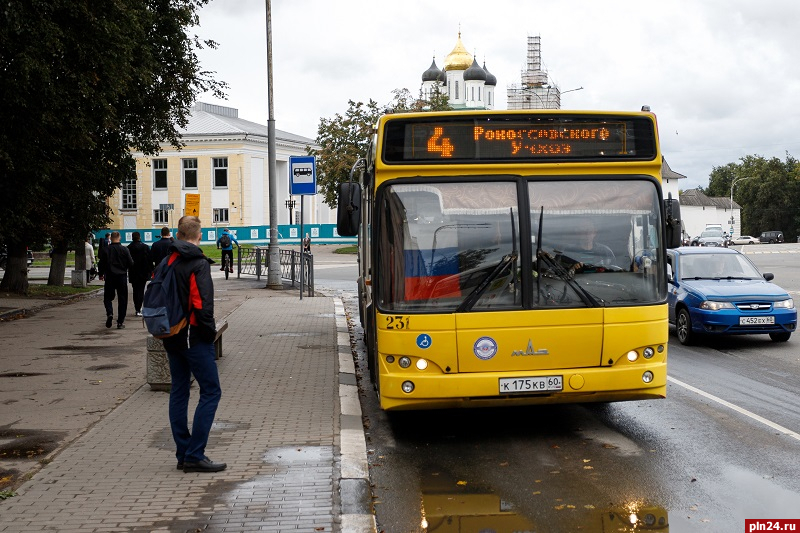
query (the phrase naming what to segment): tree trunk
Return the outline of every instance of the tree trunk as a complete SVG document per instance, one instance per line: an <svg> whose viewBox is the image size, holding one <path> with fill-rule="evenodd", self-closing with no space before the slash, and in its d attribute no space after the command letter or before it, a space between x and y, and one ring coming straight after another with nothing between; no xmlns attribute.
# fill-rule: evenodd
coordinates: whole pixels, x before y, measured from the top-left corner
<svg viewBox="0 0 800 533"><path fill-rule="evenodd" d="M1 291L19 294L27 294L29 284L27 275L28 271L27 260L27 248L25 244L12 242L8 244L7 250L8 254L6 267L0 286Z"/></svg>
<svg viewBox="0 0 800 533"><path fill-rule="evenodd" d="M67 243L54 243L51 259L51 263L47 285L52 286L63 286L65 281L66 258L68 249Z"/></svg>

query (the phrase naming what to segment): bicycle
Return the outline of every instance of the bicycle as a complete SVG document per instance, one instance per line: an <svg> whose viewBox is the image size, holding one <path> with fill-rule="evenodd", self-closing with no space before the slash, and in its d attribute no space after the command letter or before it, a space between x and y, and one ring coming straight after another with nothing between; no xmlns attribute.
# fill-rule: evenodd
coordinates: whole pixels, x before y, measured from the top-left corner
<svg viewBox="0 0 800 533"><path fill-rule="evenodd" d="M229 256L223 252L222 257L222 267L224 271L226 281L228 278L229 280L229 275L231 268L229 264Z"/></svg>

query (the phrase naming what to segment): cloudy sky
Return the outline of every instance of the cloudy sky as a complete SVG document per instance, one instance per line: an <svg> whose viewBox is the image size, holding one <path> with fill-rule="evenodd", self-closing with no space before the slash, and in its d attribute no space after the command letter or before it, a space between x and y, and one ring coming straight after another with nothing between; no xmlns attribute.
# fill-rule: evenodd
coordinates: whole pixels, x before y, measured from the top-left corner
<svg viewBox="0 0 800 533"><path fill-rule="evenodd" d="M563 109L637 110L647 103L658 117L663 152L673 170L687 176L681 188L707 187L710 170L751 154L784 159L787 153L800 156L800 41L797 37L800 3L795 0L675 0L663 1L617 0L603 2L596 0L462 0L455 2L356 0L272 0L273 91L276 128L315 139L320 120L348 110L348 100L388 104L394 89L405 88L418 95L422 75L434 57L439 68L456 43L459 30L465 47L497 77L496 109L505 109L506 86L518 82L526 60L527 36L541 36L543 66L562 91ZM219 49L200 51L201 66L229 84L228 101L216 101L207 94L199 100L238 108L239 117L266 125L268 119L265 0L212 0L200 13L199 37L217 40Z"/></svg>

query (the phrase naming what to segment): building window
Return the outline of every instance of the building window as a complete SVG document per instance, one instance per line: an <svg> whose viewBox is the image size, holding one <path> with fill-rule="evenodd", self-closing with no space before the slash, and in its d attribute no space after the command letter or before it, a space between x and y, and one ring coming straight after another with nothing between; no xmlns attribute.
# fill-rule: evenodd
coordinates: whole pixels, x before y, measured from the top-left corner
<svg viewBox="0 0 800 533"><path fill-rule="evenodd" d="M454 99L457 100L459 99L459 83L457 80L454 85Z"/></svg>
<svg viewBox="0 0 800 533"><path fill-rule="evenodd" d="M122 202L121 209L137 209L137 181L135 175L125 180L123 184L121 193L122 197Z"/></svg>
<svg viewBox="0 0 800 533"><path fill-rule="evenodd" d="M229 212L228 208L213 208L213 223L218 224L227 224L229 221Z"/></svg>
<svg viewBox="0 0 800 533"><path fill-rule="evenodd" d="M213 158L213 181L214 179L213 188L228 188L228 160L227 156L222 158Z"/></svg>
<svg viewBox="0 0 800 533"><path fill-rule="evenodd" d="M198 169L197 159L182 159L183 167L183 189L198 189L198 174L197 167Z"/></svg>
<svg viewBox="0 0 800 533"><path fill-rule="evenodd" d="M154 225L159 224L168 224L169 222L168 215L169 217L169 212L166 210L157 209L153 211L153 221Z"/></svg>
<svg viewBox="0 0 800 533"><path fill-rule="evenodd" d="M168 189L167 168L167 159L152 159L153 179L153 188L157 190L160 189Z"/></svg>

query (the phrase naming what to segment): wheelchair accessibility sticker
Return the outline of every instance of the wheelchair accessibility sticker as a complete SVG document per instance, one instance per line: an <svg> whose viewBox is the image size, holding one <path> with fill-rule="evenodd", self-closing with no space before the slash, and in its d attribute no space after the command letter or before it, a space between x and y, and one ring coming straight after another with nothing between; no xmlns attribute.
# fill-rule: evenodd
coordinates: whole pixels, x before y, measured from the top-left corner
<svg viewBox="0 0 800 533"><path fill-rule="evenodd" d="M427 334L422 333L416 339L416 345L421 349L426 349L430 347L432 343L431 337Z"/></svg>

